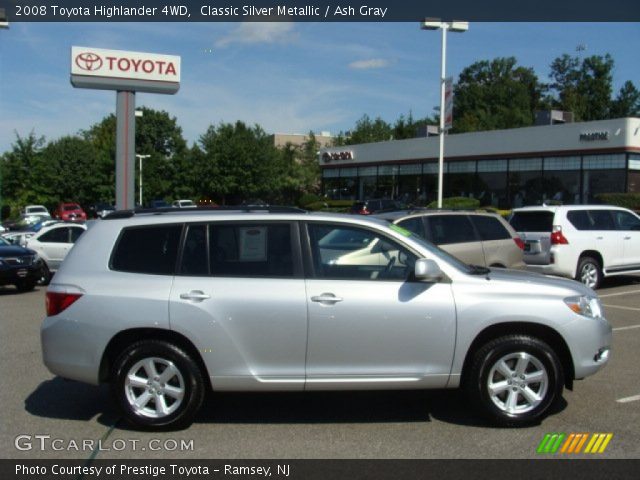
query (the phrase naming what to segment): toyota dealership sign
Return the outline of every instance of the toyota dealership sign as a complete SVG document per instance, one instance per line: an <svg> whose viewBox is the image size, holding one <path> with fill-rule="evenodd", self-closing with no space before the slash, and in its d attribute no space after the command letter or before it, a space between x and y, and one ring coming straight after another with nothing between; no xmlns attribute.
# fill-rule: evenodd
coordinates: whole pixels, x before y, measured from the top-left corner
<svg viewBox="0 0 640 480"><path fill-rule="evenodd" d="M115 50L73 46L71 52L71 81L74 86L84 88L144 91L158 93L175 93L179 87L180 77L180 56Z"/></svg>

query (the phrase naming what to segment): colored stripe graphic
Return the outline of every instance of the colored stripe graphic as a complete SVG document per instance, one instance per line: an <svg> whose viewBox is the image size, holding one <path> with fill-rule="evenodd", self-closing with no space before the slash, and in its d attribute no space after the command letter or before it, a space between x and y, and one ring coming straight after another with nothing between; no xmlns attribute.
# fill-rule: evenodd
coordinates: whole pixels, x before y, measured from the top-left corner
<svg viewBox="0 0 640 480"><path fill-rule="evenodd" d="M613 433L596 433L592 434L586 433L571 433L568 435L564 433L554 433L547 433L538 446L536 452L539 454L553 454L557 453L570 454L588 453L592 454L599 453L603 453L606 449L613 436Z"/></svg>
<svg viewBox="0 0 640 480"><path fill-rule="evenodd" d="M566 435L563 433L551 433L545 435L545 436L539 445L537 449L537 453L553 454L557 451Z"/></svg>

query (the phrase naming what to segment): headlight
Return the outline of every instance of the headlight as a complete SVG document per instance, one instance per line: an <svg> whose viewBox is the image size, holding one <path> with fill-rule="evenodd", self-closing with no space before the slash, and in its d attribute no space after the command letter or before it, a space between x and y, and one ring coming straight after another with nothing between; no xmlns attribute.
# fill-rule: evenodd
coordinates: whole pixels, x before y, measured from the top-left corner
<svg viewBox="0 0 640 480"><path fill-rule="evenodd" d="M564 299L564 301L569 308L574 312L580 315L591 318L602 318L602 307L600 301L597 297L581 296L576 296L574 297L569 297Z"/></svg>
<svg viewBox="0 0 640 480"><path fill-rule="evenodd" d="M35 254L31 256L31 264L34 265L35 265L40 262L40 258L38 254Z"/></svg>

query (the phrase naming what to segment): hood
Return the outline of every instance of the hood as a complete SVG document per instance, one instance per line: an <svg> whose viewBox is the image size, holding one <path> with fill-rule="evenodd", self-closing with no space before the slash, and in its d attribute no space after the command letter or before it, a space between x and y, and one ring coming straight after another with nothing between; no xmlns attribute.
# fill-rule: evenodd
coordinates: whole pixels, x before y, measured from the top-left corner
<svg viewBox="0 0 640 480"><path fill-rule="evenodd" d="M487 279L509 283L542 285L547 287L558 288L575 292L574 295L586 295L592 297L598 296L593 290L581 283L576 281L560 277L553 276L549 276L537 273L519 270L501 269L497 269L493 268L487 276Z"/></svg>
<svg viewBox="0 0 640 480"><path fill-rule="evenodd" d="M5 257L11 257L29 255L34 255L36 252L30 249L26 248L16 245L12 245L10 246L0 246L0 258Z"/></svg>

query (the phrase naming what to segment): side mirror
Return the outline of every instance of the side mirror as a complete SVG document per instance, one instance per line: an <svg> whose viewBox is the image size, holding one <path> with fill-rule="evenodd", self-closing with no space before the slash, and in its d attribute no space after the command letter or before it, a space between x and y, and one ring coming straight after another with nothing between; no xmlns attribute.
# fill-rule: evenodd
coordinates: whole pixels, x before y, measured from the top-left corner
<svg viewBox="0 0 640 480"><path fill-rule="evenodd" d="M421 258L421 259L416 260L414 272L416 280L427 282L437 282L443 279L444 275L437 263L433 260Z"/></svg>

